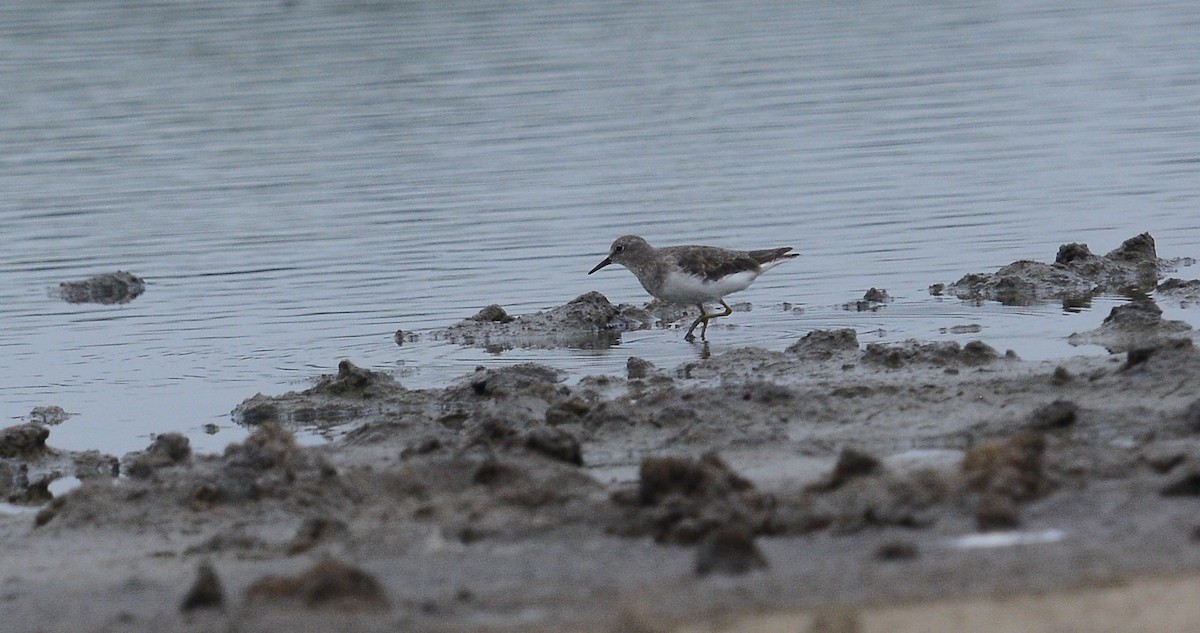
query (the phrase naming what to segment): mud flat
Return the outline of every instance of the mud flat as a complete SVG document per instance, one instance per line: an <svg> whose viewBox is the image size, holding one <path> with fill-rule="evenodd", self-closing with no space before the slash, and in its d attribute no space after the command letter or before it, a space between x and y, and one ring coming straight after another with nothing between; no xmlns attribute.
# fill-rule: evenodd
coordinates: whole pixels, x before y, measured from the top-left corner
<svg viewBox="0 0 1200 633"><path fill-rule="evenodd" d="M233 414L254 432L219 455L194 454L181 434L162 434L143 451L118 458L56 451L49 426L31 421L0 432L0 482L9 502L0 516L4 624L13 630L178 631L238 630L445 631L695 631L1188 630L1200 612L1192 597L1200 583L1200 357L1191 328L1166 321L1149 300L1120 308L1098 332L1080 334L1111 343L1111 355L1029 363L988 345L921 341L860 345L853 330L815 331L781 351L744 348L667 369L630 357L625 376L586 376L572 382L554 367L532 364L477 369L440 389L415 389L347 360L304 391L249 397ZM635 313L586 295L555 312L554 328L595 334ZM494 328L518 322L491 310L476 321L493 339L531 334ZM292 432L313 427L339 437L326 445L300 446ZM74 475L81 483L63 494L50 494L54 480Z"/></svg>
<svg viewBox="0 0 1200 633"><path fill-rule="evenodd" d="M134 300L145 291L145 282L142 278L124 271L98 275L87 279L62 283L50 293L69 303L93 303L105 305L123 304Z"/></svg>

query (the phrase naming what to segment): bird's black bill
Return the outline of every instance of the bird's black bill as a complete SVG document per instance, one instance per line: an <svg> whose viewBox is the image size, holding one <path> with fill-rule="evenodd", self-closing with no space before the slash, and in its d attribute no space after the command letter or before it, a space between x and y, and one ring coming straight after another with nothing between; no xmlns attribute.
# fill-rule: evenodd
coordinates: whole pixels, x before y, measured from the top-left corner
<svg viewBox="0 0 1200 633"><path fill-rule="evenodd" d="M606 258L588 272L589 275L613 263L610 258Z"/></svg>

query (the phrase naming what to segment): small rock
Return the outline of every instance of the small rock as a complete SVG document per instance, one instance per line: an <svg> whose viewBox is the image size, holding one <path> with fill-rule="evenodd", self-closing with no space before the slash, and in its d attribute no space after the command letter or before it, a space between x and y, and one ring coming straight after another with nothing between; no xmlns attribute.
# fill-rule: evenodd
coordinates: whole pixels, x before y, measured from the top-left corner
<svg viewBox="0 0 1200 633"><path fill-rule="evenodd" d="M145 478L158 469L175 465L189 459L191 455L190 443L187 437L179 433L172 432L157 435L145 451L128 456L125 461L125 473L131 477L138 478Z"/></svg>
<svg viewBox="0 0 1200 633"><path fill-rule="evenodd" d="M492 304L482 309L468 320L481 322L489 322L508 323L514 320L514 317L510 316L499 304Z"/></svg>
<svg viewBox="0 0 1200 633"><path fill-rule="evenodd" d="M894 540L882 544L875 550L875 557L880 560L889 561L908 560L918 557L919 551L916 542L908 540Z"/></svg>
<svg viewBox="0 0 1200 633"><path fill-rule="evenodd" d="M96 477L117 477L120 473L120 462L115 456L103 454L96 450L89 450L73 454L72 461L75 467L74 476L81 480Z"/></svg>
<svg viewBox="0 0 1200 633"><path fill-rule="evenodd" d="M224 604L224 593L218 577L211 563L205 562L198 565L196 579L180 604L180 610L186 612L198 609L223 608Z"/></svg>
<svg viewBox="0 0 1200 633"><path fill-rule="evenodd" d="M406 459L414 456L430 454L443 448L444 444L438 436L427 435L412 442L404 447L400 453L401 459Z"/></svg>
<svg viewBox="0 0 1200 633"><path fill-rule="evenodd" d="M1148 361L1158 349L1154 347L1141 347L1139 348L1129 349L1127 353L1126 360L1122 367L1122 370L1127 370Z"/></svg>
<svg viewBox="0 0 1200 633"><path fill-rule="evenodd" d="M1039 430L1045 430L1062 429L1075 423L1078 412L1078 406L1073 402L1065 400L1056 400L1048 404L1040 406L1031 413L1029 427Z"/></svg>
<svg viewBox="0 0 1200 633"><path fill-rule="evenodd" d="M1193 465L1191 468L1183 469L1180 475L1176 476L1167 484L1160 489L1161 496L1200 496L1200 467Z"/></svg>
<svg viewBox="0 0 1200 633"><path fill-rule="evenodd" d="M1159 474L1166 474L1189 459L1200 458L1200 447L1196 447L1193 441L1186 439L1154 442L1145 446L1141 451L1140 455L1150 469Z"/></svg>
<svg viewBox="0 0 1200 633"><path fill-rule="evenodd" d="M862 629L859 613L854 609L847 607L838 607L840 608L823 609L814 614L809 633L860 633Z"/></svg>
<svg viewBox="0 0 1200 633"><path fill-rule="evenodd" d="M1020 501L1028 500L1040 495L1048 485L1045 479L1042 466L1042 457L1045 447L1045 439L1040 433L1033 431L1022 431L1004 440L983 444L971 450L964 456L961 467L969 488L977 492L999 494Z"/></svg>
<svg viewBox="0 0 1200 633"><path fill-rule="evenodd" d="M35 407L27 417L30 422L50 426L60 424L73 415L65 411L62 407L52 405Z"/></svg>
<svg viewBox="0 0 1200 633"><path fill-rule="evenodd" d="M144 280L128 272L119 271L100 275L85 280L61 283L58 288L58 296L69 303L93 303L108 305L128 303L142 294L146 288Z"/></svg>
<svg viewBox="0 0 1200 633"><path fill-rule="evenodd" d="M389 603L382 588L374 578L362 570L347 564L327 559L294 576L266 576L253 583L247 590L246 601L249 605L296 603L311 609L325 609L341 611L384 610L389 609Z"/></svg>
<svg viewBox="0 0 1200 633"><path fill-rule="evenodd" d="M767 567L767 561L755 543L753 534L745 527L719 529L708 534L699 545L696 555L696 573L701 576L716 573L731 575L739 575L758 569Z"/></svg>
<svg viewBox="0 0 1200 633"><path fill-rule="evenodd" d="M293 555L305 552L316 546L321 541L336 535L343 535L348 532L348 528L342 521L326 516L310 517L303 522L287 548L288 555Z"/></svg>
<svg viewBox="0 0 1200 633"><path fill-rule="evenodd" d="M369 399L375 397L376 385L390 385L395 384L395 380L390 375L359 367L348 360L343 359L339 362L337 375L333 377L323 375L316 385L302 393L310 395L320 394Z"/></svg>
<svg viewBox="0 0 1200 633"><path fill-rule="evenodd" d="M1148 231L1126 240L1117 248L1104 256L1110 259L1129 262L1157 262L1155 241Z"/></svg>
<svg viewBox="0 0 1200 633"><path fill-rule="evenodd" d="M785 350L788 353L816 360L826 360L849 353L857 353L859 349L859 344L855 330L851 328L845 328L834 330L813 330Z"/></svg>
<svg viewBox="0 0 1200 633"><path fill-rule="evenodd" d="M554 428L535 428L526 433L525 440L526 447L535 452L560 461L579 466L583 465L581 445L576 437L565 431Z"/></svg>
<svg viewBox="0 0 1200 633"><path fill-rule="evenodd" d="M6 457L11 458L16 457L29 458L43 453L46 449L46 441L50 433L49 429L34 423L26 423L0 429L0 457Z"/></svg>
<svg viewBox="0 0 1200 633"><path fill-rule="evenodd" d="M1095 344L1103 346L1111 353L1132 352L1126 367L1132 367L1149 358L1156 348L1175 343L1190 343L1193 330L1190 324L1183 321L1162 319L1162 311L1152 299L1144 298L1114 307L1098 329L1073 333L1068 338L1068 342L1073 345Z"/></svg>
<svg viewBox="0 0 1200 633"><path fill-rule="evenodd" d="M547 408L545 415L546 424L553 426L579 421L591 408L584 400L576 396L571 396L556 401Z"/></svg>
<svg viewBox="0 0 1200 633"><path fill-rule="evenodd" d="M649 457L643 460L639 473L639 486L640 496L644 504L654 504L667 495L678 494L686 496L706 496L725 489L740 490L752 489L752 483L735 473L714 453L707 453L698 460L673 457Z"/></svg>
<svg viewBox="0 0 1200 633"><path fill-rule="evenodd" d="M1011 529L1019 526L1019 512L1017 502L1009 495L992 493L985 495L979 499L976 509L976 520L979 529L985 531Z"/></svg>
<svg viewBox="0 0 1200 633"><path fill-rule="evenodd" d="M1183 414L1184 423L1189 430L1193 432L1200 432L1200 398L1188 405Z"/></svg>
<svg viewBox="0 0 1200 633"><path fill-rule="evenodd" d="M980 365L989 363L998 358L998 354L994 348L979 340L975 340L965 344L962 349L961 358L969 365ZM1010 351L1005 354L1006 358L1015 358L1015 354Z"/></svg>
<svg viewBox="0 0 1200 633"><path fill-rule="evenodd" d="M866 292L861 300L847 303L841 307L845 310L853 310L861 312L866 311L877 311L886 306L892 299L886 290L882 290L872 287Z"/></svg>
<svg viewBox="0 0 1200 633"><path fill-rule="evenodd" d="M988 364L1000 357L994 348L980 341L972 341L961 347L956 341L925 342L909 340L895 344L871 343L866 346L862 358L864 362L896 369L912 364L928 364L936 366L951 366L962 365L974 367Z"/></svg>
<svg viewBox="0 0 1200 633"><path fill-rule="evenodd" d="M656 369L653 363L637 357L628 357L626 369L628 379L633 380L646 378Z"/></svg>
<svg viewBox="0 0 1200 633"><path fill-rule="evenodd" d="M1080 243L1070 243L1061 245L1057 254L1055 261L1056 264L1065 265L1077 260L1094 257L1087 245Z"/></svg>
<svg viewBox="0 0 1200 633"><path fill-rule="evenodd" d="M864 294L863 300L870 302L883 302L890 301L891 297L886 290L882 290L872 287Z"/></svg>
<svg viewBox="0 0 1200 633"><path fill-rule="evenodd" d="M698 459L679 457L646 457L641 464L637 489L620 489L612 495L613 501L624 508L624 514L612 528L615 532L627 536L652 535L658 543L697 544L713 531L733 527L749 529L753 533L761 533L767 529L772 500L754 490L753 484L730 469L716 453L706 453Z"/></svg>
<svg viewBox="0 0 1200 633"><path fill-rule="evenodd" d="M881 463L876 457L852 448L847 448L842 450L835 466L829 475L822 480L809 486L809 490L820 491L831 491L841 487L851 480L856 478L870 475L879 471Z"/></svg>

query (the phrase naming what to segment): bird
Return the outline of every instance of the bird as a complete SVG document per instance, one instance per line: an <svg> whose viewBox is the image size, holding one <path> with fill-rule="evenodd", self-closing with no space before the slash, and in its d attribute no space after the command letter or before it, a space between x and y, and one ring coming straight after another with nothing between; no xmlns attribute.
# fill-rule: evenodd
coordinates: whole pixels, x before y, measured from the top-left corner
<svg viewBox="0 0 1200 633"><path fill-rule="evenodd" d="M671 303L697 305L701 314L690 326L684 339L693 343L695 327L701 326L700 340L705 340L708 320L731 315L733 310L724 300L725 296L745 289L761 274L779 264L799 256L791 247L744 251L709 246L685 245L656 248L641 237L634 235L624 235L614 240L607 257L589 271L590 275L611 264L620 264L635 275L645 290L652 296ZM724 308L724 312L706 314L704 304L716 300Z"/></svg>

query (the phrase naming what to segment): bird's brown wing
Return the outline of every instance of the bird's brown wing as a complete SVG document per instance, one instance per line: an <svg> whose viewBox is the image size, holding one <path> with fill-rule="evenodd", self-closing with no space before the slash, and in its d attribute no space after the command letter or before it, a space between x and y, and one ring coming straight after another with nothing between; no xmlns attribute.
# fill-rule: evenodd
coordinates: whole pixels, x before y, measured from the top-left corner
<svg viewBox="0 0 1200 633"><path fill-rule="evenodd" d="M702 278L709 281L715 280L730 274L746 271L760 271L760 264L747 253L712 247L703 247L699 248L681 249L675 252L677 264L682 271Z"/></svg>
<svg viewBox="0 0 1200 633"><path fill-rule="evenodd" d="M793 247L783 247L779 248L749 251L748 257L760 265L772 262L782 258L790 258L799 256L794 253L789 254Z"/></svg>

